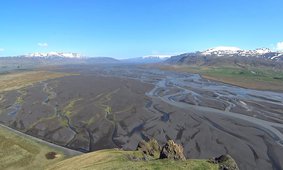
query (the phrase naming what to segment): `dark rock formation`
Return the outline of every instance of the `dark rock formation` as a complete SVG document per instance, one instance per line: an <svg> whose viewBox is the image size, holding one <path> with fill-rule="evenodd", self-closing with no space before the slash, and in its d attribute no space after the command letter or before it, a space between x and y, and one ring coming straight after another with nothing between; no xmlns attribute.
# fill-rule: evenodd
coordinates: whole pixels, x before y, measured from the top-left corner
<svg viewBox="0 0 283 170"><path fill-rule="evenodd" d="M184 155L184 150L182 146L178 144L177 144L172 140L170 140L161 148L157 141L154 139L152 139L147 142L143 140L138 143L137 150L142 152L143 156L142 157L130 156L130 159L136 161L141 160L146 161L156 159L162 159L181 160L186 160L185 156ZM222 155L219 157L217 157L209 160L212 163L218 164L220 170L239 170L239 169L234 159L229 155Z"/></svg>
<svg viewBox="0 0 283 170"><path fill-rule="evenodd" d="M147 142L143 140L142 141L138 143L137 150L141 151L142 152L146 155L148 155L154 157L158 157L161 150L161 148L158 143L155 139L151 139Z"/></svg>
<svg viewBox="0 0 283 170"><path fill-rule="evenodd" d="M222 155L219 157L215 158L211 160L214 164L215 163L219 164L220 170L239 170L239 169L234 159L229 155Z"/></svg>

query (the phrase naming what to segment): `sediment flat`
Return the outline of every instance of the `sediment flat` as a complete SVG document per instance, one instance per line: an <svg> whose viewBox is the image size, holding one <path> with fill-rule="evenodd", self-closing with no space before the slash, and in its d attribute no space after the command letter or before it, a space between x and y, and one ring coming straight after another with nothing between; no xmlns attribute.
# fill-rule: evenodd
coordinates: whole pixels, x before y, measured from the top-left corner
<svg viewBox="0 0 283 170"><path fill-rule="evenodd" d="M254 90L208 80L196 74L183 73L136 66L115 65L99 66L82 66L78 65L70 67L59 67L54 70L59 73L69 73L73 75L44 80L18 89L0 92L0 119L3 124L24 133L58 145L82 152L113 148L122 148L126 150L134 150L140 140L154 138L162 144L171 139L183 145L187 158L206 159L229 153L236 161L241 169L279 169L283 167L283 161L279 159L283 152L283 137L282 133L283 125L283 93L277 92Z"/></svg>

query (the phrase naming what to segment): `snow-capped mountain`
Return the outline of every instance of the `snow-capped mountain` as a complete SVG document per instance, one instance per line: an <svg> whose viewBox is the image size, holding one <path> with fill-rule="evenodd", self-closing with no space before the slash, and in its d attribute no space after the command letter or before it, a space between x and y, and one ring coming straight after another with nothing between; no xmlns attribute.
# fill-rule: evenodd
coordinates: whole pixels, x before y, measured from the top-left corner
<svg viewBox="0 0 283 170"><path fill-rule="evenodd" d="M154 59L165 60L171 57L171 55L146 55L148 56L143 56L142 59Z"/></svg>
<svg viewBox="0 0 283 170"><path fill-rule="evenodd" d="M268 59L275 60L282 60L282 57L283 53L281 52L272 52L270 49L266 48L260 48L253 50L243 50L239 48L235 47L215 47L217 48L212 48L199 53L203 56L223 57L233 57L237 56L246 57L252 57Z"/></svg>
<svg viewBox="0 0 283 170"><path fill-rule="evenodd" d="M223 47L218 47L209 49L202 52L200 53L203 55L211 55L222 56L227 55L225 56L233 55L238 54L236 55L247 56L262 55L267 53L271 53L272 51L270 49L266 48L259 48L255 50L243 50L239 48L235 47L229 47L221 46Z"/></svg>
<svg viewBox="0 0 283 170"><path fill-rule="evenodd" d="M260 48L253 50L243 50L239 48L235 47L217 47L213 48L199 52L187 53L175 56L173 56L165 61L166 63L173 64L184 64L202 66L219 66L227 64L229 65L246 66L266 66L270 67L283 68L283 52L274 52L267 48Z"/></svg>
<svg viewBox="0 0 283 170"><path fill-rule="evenodd" d="M26 56L27 57L34 57L49 58L67 58L78 59L83 58L80 54L76 53L72 53L60 52L55 52L43 53L35 52L37 53L32 53Z"/></svg>
<svg viewBox="0 0 283 170"><path fill-rule="evenodd" d="M220 56L226 54L234 54L239 52L242 51L240 48L235 47L231 47L219 46L221 47L211 48L206 50L201 53L204 55L218 55Z"/></svg>

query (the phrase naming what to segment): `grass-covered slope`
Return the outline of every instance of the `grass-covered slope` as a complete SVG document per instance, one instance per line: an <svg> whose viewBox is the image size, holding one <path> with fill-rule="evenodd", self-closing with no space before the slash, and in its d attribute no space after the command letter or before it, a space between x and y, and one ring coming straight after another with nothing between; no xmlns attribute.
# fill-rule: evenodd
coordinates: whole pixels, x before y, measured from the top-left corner
<svg viewBox="0 0 283 170"><path fill-rule="evenodd" d="M133 170L138 169L145 169L149 170L154 169L169 169L167 170L175 169L198 170L218 170L220 165L211 163L206 160L189 160L183 161L179 160L157 159L142 160L143 156L140 151L125 151L114 149L108 150L103 150L90 153L68 159L60 162L53 165L48 168L50 170L70 170L75 169L73 170L83 169L87 170L112 169L129 169Z"/></svg>
<svg viewBox="0 0 283 170"><path fill-rule="evenodd" d="M45 71L25 71L21 72L14 72L10 73L0 74L0 92L3 92L8 91L22 89L20 88L26 87L38 82L47 80L52 79L54 79L66 76L71 76L72 74L65 73L61 73Z"/></svg>
<svg viewBox="0 0 283 170"><path fill-rule="evenodd" d="M187 159L189 160L181 160L159 159L159 155L155 154L152 156L145 154L141 148L136 151L125 151L117 149L108 149L85 154L81 154L74 151L51 144L29 136L0 125L0 169L7 170L28 170L32 169L37 170L79 170L84 169L88 170L113 169L129 169L133 170L138 169L145 169L149 170L154 169L169 169L204 170L218 170L222 165L221 163L205 160Z"/></svg>
<svg viewBox="0 0 283 170"><path fill-rule="evenodd" d="M35 139L26 135L20 133L14 132L10 129L0 126L0 170L9 169L17 169L15 170L21 169L26 170L35 169L35 170L39 169L43 169L50 165L54 164L70 156L67 155L72 155L72 153L68 153L68 150L63 148L61 149L56 147L52 147L52 144L48 145L48 144Z"/></svg>

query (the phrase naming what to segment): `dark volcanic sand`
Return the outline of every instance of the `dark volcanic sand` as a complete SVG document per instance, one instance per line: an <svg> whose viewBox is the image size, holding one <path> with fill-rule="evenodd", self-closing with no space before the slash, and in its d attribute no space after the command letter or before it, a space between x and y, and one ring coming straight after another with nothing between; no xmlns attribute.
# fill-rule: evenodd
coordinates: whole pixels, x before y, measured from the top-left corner
<svg viewBox="0 0 283 170"><path fill-rule="evenodd" d="M57 71L81 73L77 76L70 76L38 83L19 91L13 91L0 94L3 98L0 102L0 121L4 124L29 134L60 145L86 152L101 149L119 147L126 149L135 149L138 142L142 139L156 138L163 145L169 138L183 144L187 158L209 158L228 153L235 159L241 169L283 169L283 137L282 133L283 125L283 94L265 91L250 90L205 80L196 75L168 72L135 66L89 66L85 66L60 67ZM24 100L20 102L16 98L20 97Z"/></svg>

